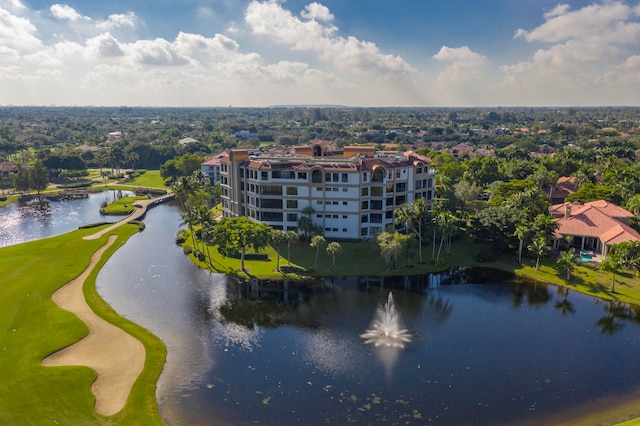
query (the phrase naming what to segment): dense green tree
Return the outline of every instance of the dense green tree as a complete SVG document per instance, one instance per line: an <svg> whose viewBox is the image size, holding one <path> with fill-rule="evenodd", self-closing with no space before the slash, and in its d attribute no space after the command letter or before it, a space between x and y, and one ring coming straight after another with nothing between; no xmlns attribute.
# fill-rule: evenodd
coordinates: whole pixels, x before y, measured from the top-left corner
<svg viewBox="0 0 640 426"><path fill-rule="evenodd" d="M534 239L530 245L529 244L528 249L536 258L536 264L535 269L538 270L540 265L540 260L549 252L549 248L544 237L539 237Z"/></svg>
<svg viewBox="0 0 640 426"><path fill-rule="evenodd" d="M280 271L280 248L282 244L287 241L287 236L285 232L278 230L273 230L271 235L271 239L276 249L277 254L276 271Z"/></svg>
<svg viewBox="0 0 640 426"><path fill-rule="evenodd" d="M396 269L396 263L403 251L403 246L398 236L401 235L397 232L390 232L384 231L377 234L376 240L382 257L389 266L392 271Z"/></svg>
<svg viewBox="0 0 640 426"><path fill-rule="evenodd" d="M36 161L34 165L29 168L29 185L31 189L35 189L39 196L42 190L46 189L49 181L48 173L47 169L41 161Z"/></svg>
<svg viewBox="0 0 640 426"><path fill-rule="evenodd" d="M241 262L241 270L246 272L245 263L245 256L248 249L252 249L256 252L258 252L267 245L270 239L271 232L271 228L267 225L263 223L257 223L246 217L235 217L233 218L224 218L216 224L213 230L213 238L218 246L218 251L225 256L233 257L240 256Z"/></svg>

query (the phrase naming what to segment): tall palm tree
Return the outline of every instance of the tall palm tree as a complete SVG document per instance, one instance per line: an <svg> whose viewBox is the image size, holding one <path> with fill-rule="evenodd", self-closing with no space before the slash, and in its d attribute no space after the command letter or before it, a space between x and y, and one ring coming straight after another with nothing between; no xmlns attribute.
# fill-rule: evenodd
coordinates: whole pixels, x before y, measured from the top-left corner
<svg viewBox="0 0 640 426"><path fill-rule="evenodd" d="M288 264L290 267L291 263L291 245L297 241L299 240L299 236L297 232L293 231L288 231L286 232L286 236L288 255Z"/></svg>
<svg viewBox="0 0 640 426"><path fill-rule="evenodd" d="M528 237L531 231L530 226L526 224L517 225L514 234L519 241L519 246L518 250L517 259L518 264L522 264L522 252L525 239Z"/></svg>
<svg viewBox="0 0 640 426"><path fill-rule="evenodd" d="M280 248L281 244L287 241L287 235L282 231L278 230L274 230L271 235L271 239L274 244L276 248L277 254L276 271L280 271Z"/></svg>
<svg viewBox="0 0 640 426"><path fill-rule="evenodd" d="M419 250L419 263L424 263L422 255L422 227L429 208L424 198L421 198L414 201L411 206L413 211L414 220L417 225L417 230L416 234L418 238Z"/></svg>
<svg viewBox="0 0 640 426"><path fill-rule="evenodd" d="M342 251L342 246L337 242L332 242L330 243L329 243L326 249L328 254L332 257L332 261L331 270L333 272L337 255L339 255Z"/></svg>
<svg viewBox="0 0 640 426"><path fill-rule="evenodd" d="M321 247L323 247L326 243L326 241L324 237L320 235L315 235L311 240L311 244L310 242L311 247L317 248L316 249L316 253L314 263L314 272L317 268L317 264L319 252Z"/></svg>

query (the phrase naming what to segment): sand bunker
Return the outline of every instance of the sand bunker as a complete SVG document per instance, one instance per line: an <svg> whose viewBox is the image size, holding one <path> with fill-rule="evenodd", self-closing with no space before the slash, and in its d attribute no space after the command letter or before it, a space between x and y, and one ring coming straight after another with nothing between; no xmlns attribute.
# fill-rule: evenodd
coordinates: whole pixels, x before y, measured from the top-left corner
<svg viewBox="0 0 640 426"><path fill-rule="evenodd" d="M52 296L53 301L60 307L77 315L89 328L89 334L80 341L49 356L42 361L44 366L86 366L96 371L97 377L91 388L96 398L95 410L102 415L113 415L120 411L124 406L134 383L143 369L146 354L143 344L121 329L107 322L95 314L87 304L83 292L84 283L104 253L116 240L117 236L110 236L108 242L92 256L90 264L82 274L55 292Z"/></svg>

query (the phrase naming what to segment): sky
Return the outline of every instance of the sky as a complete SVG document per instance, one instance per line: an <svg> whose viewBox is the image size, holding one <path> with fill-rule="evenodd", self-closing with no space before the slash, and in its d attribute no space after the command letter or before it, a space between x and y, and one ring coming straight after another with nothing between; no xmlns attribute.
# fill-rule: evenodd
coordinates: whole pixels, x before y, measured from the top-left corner
<svg viewBox="0 0 640 426"><path fill-rule="evenodd" d="M640 0L551 1L545 0L211 0L129 0L53 2L41 0L0 0L0 105L197 106L262 107L280 105L337 105L371 107L558 106L640 105Z"/></svg>

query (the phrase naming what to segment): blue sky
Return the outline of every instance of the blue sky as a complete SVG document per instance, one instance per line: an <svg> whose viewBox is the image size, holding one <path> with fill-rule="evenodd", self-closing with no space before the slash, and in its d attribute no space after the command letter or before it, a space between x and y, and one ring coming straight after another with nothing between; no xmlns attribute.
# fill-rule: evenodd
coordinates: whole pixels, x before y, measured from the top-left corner
<svg viewBox="0 0 640 426"><path fill-rule="evenodd" d="M41 0L0 0L0 105L96 105L263 106L289 104L335 104L355 106L531 106L638 105L640 98L640 0L559 1L537 0L452 0L448 1L406 0L223 0L153 1L131 0L50 2Z"/></svg>

